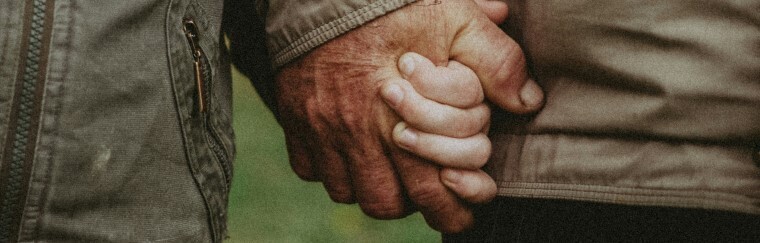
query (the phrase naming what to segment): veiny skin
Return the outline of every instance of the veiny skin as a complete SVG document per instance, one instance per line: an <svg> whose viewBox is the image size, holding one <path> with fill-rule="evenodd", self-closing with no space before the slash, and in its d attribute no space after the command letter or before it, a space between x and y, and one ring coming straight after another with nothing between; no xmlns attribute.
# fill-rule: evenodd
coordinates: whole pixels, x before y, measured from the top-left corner
<svg viewBox="0 0 760 243"><path fill-rule="evenodd" d="M325 44L283 68L277 75L277 93L281 125L284 129L292 168L302 179L322 182L334 201L344 203L358 203L366 214L381 219L399 218L419 210L432 228L446 233L459 232L472 225L473 217L469 204L447 189L440 179L440 167L394 145L392 134L394 126L401 121L378 94L383 84L402 77L396 65L400 56L407 52L415 52L432 60L436 65L445 66L451 60L455 60L473 69L481 81L487 98L504 109L517 113L529 113L539 108L535 105L525 105L519 94L527 79L524 56L515 42L510 39L471 1L431 1L416 3L390 13Z"/></svg>

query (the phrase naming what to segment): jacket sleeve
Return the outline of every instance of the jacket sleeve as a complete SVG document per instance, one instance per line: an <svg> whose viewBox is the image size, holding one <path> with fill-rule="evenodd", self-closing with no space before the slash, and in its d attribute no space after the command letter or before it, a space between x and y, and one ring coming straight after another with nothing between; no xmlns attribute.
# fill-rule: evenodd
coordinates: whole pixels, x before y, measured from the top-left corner
<svg viewBox="0 0 760 243"><path fill-rule="evenodd" d="M267 45L271 51L272 62L275 67L280 67L320 45L365 23L417 0L311 0L307 1L301 0L268 0L268 6L266 16Z"/></svg>
<svg viewBox="0 0 760 243"><path fill-rule="evenodd" d="M418 0L255 0L225 0L224 27L230 42L232 63L245 75L251 79L257 91L271 110L276 111L274 75L277 69L324 43L389 12Z"/></svg>

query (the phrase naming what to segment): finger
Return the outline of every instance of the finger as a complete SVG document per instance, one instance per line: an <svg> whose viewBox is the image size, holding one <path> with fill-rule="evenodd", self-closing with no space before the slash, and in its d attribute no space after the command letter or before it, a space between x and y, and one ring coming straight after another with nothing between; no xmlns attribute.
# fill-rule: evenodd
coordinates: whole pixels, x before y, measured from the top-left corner
<svg viewBox="0 0 760 243"><path fill-rule="evenodd" d="M298 119L284 119L280 121L285 135L286 145L289 157L289 161L291 168L298 177L306 181L320 181L317 169L314 166L314 160L313 156L315 151L308 150L315 147L308 143L314 143L313 137L306 135L311 133L306 131L310 131L304 123ZM300 110L293 106L283 105L277 107L277 111L281 117L301 117ZM281 99L278 103L285 104L289 104ZM293 96L284 96L280 98L286 97L290 98Z"/></svg>
<svg viewBox="0 0 760 243"><path fill-rule="evenodd" d="M378 140L362 140L357 144L343 144L342 147L347 149L347 160L350 161L349 166L349 171L353 184L354 195L362 210L367 215L379 219L395 219L405 217L414 211L407 208L405 199L401 185L392 162L388 160L384 152L379 149L371 149L374 148L384 148Z"/></svg>
<svg viewBox="0 0 760 243"><path fill-rule="evenodd" d="M400 122L395 127L393 133L394 142L400 147L410 152L432 161L441 166L445 167L467 169L477 169L482 167L487 161L491 152L491 142L485 134L481 133L475 135L467 138L454 138L421 132L413 128L407 126L405 122Z"/></svg>
<svg viewBox="0 0 760 243"><path fill-rule="evenodd" d="M468 25L463 29L453 43L450 58L456 60L469 67L476 73L482 84L486 96L489 100L507 111L518 114L525 114L537 111L542 106L544 97L543 92L536 82L528 79L525 56L516 42L505 35L503 31L488 21L470 21Z"/></svg>
<svg viewBox="0 0 760 243"><path fill-rule="evenodd" d="M483 102L484 97L481 85L476 74L469 68L455 61L450 61L447 67L437 67L428 59L416 53L409 52L401 56L399 60L399 68L403 77L409 81L419 94L431 100L444 104L460 108L471 108Z"/></svg>
<svg viewBox="0 0 760 243"><path fill-rule="evenodd" d="M486 0L475 0L475 1L481 9L481 11L485 13L491 21L497 24L503 23L506 19L508 15L508 5L505 3L500 1Z"/></svg>
<svg viewBox="0 0 760 243"><path fill-rule="evenodd" d="M495 181L487 174L481 170L463 170L447 168L443 168L441 172L442 181L446 186L464 200L471 203L485 203L491 201L496 196L497 188Z"/></svg>
<svg viewBox="0 0 760 243"><path fill-rule="evenodd" d="M459 232L471 226L474 221L472 211L469 207L459 200L455 194L447 189L440 180L440 172L437 167L417 157L402 151L398 148L393 148L392 155L402 182L406 190L409 197L424 217L428 225L434 229L446 233L454 233Z"/></svg>
<svg viewBox="0 0 760 243"><path fill-rule="evenodd" d="M287 129L285 129L286 133L286 144L289 157L289 161L292 169L299 178L306 181L319 181L319 178L315 169L312 165L313 165L312 155L307 150L302 139L298 136L294 134Z"/></svg>
<svg viewBox="0 0 760 243"><path fill-rule="evenodd" d="M395 112L405 121L412 126L424 132L459 138L469 137L480 132L488 121L490 117L490 111L486 104L482 104L469 109L461 109L435 102L420 96L408 82L404 80L391 80L381 86L381 94L384 99Z"/></svg>
<svg viewBox="0 0 760 243"><path fill-rule="evenodd" d="M341 203L354 203L355 199L353 193L351 183L351 179L348 173L348 168L344 160L334 148L333 146L323 146L322 155L323 161L319 161L316 163L319 168L323 184L331 199L336 202Z"/></svg>

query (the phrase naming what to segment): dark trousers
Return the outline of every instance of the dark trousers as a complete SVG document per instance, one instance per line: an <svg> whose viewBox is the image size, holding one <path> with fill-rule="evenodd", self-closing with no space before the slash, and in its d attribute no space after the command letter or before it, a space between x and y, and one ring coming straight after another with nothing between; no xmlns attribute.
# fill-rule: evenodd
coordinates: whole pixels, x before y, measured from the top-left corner
<svg viewBox="0 0 760 243"><path fill-rule="evenodd" d="M476 209L476 226L470 230L460 234L444 235L443 242L760 242L760 216L729 212L705 210L661 207L644 207L560 200L526 199L499 197L492 202Z"/></svg>

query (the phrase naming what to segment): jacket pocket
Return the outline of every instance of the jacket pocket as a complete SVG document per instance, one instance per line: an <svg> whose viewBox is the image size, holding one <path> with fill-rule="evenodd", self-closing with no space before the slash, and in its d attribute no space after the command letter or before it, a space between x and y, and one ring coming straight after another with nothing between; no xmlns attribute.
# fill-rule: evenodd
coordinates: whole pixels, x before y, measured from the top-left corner
<svg viewBox="0 0 760 243"><path fill-rule="evenodd" d="M225 183L225 187L228 193L231 185L232 172L231 161L225 148L218 132L211 122L213 114L212 103L213 99L212 94L213 77L211 65L207 56L200 44L200 32L196 23L193 18L185 18L183 21L183 30L188 43L192 52L193 60L193 73L196 89L197 118L202 120L205 139L208 146L222 169Z"/></svg>

